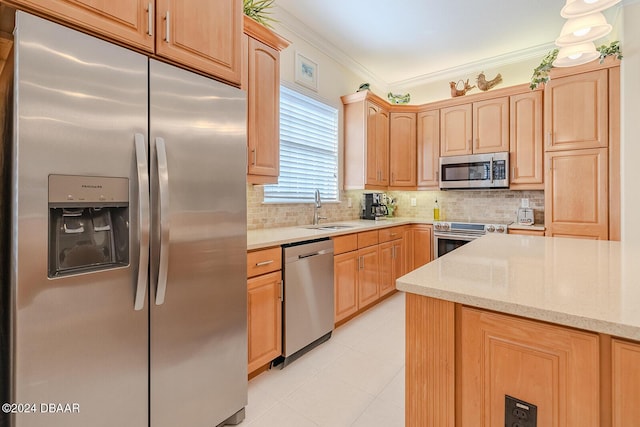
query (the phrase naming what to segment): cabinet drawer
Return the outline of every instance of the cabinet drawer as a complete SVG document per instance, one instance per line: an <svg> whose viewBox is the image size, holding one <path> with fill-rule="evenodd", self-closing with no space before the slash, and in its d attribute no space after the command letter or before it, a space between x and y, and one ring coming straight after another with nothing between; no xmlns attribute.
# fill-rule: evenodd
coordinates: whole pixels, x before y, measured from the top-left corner
<svg viewBox="0 0 640 427"><path fill-rule="evenodd" d="M382 243L402 238L405 227L400 226L396 227L392 227L386 228L379 230L379 242Z"/></svg>
<svg viewBox="0 0 640 427"><path fill-rule="evenodd" d="M358 235L356 233L352 234L337 236L332 238L334 245L334 255L335 255L352 251L357 250L358 246Z"/></svg>
<svg viewBox="0 0 640 427"><path fill-rule="evenodd" d="M375 231L362 232L357 235L358 248L362 248L378 244L378 230L373 230Z"/></svg>
<svg viewBox="0 0 640 427"><path fill-rule="evenodd" d="M280 247L275 247L267 249L250 252L247 255L247 277L252 277L263 274L279 270L281 269L281 263L282 251Z"/></svg>

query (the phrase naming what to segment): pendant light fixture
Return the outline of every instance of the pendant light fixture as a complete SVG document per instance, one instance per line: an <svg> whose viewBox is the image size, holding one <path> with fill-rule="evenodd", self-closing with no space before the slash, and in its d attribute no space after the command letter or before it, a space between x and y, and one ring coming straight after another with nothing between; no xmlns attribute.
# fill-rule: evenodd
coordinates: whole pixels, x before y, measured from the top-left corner
<svg viewBox="0 0 640 427"><path fill-rule="evenodd" d="M556 39L555 44L560 47L592 41L596 40L605 36L611 31L612 27L606 20L603 14L599 12L595 12L587 15L568 19L561 30L560 36Z"/></svg>
<svg viewBox="0 0 640 427"><path fill-rule="evenodd" d="M553 63L553 67L568 67L585 64L598 58L600 55L592 41L602 38L611 32L612 27L600 11L609 8L622 0L567 0L561 11L561 16L568 19L555 43L559 48L557 58Z"/></svg>
<svg viewBox="0 0 640 427"><path fill-rule="evenodd" d="M557 58L553 63L553 67L570 67L585 64L594 60L600 56L599 52L597 51L593 42L588 42L584 43L576 44L560 47Z"/></svg>
<svg viewBox="0 0 640 427"><path fill-rule="evenodd" d="M561 16L564 18L574 18L595 12L599 12L612 6L620 2L622 0L566 0L566 4L561 11Z"/></svg>

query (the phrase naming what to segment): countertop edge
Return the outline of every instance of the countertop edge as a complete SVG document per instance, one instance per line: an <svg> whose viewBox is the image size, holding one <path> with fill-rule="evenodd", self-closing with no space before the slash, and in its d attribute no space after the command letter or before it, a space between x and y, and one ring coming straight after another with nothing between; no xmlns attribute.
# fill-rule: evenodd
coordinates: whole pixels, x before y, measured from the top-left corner
<svg viewBox="0 0 640 427"><path fill-rule="evenodd" d="M611 322L605 320L592 318L536 307L516 303L469 295L437 289L430 288L410 283L403 282L399 279L396 283L396 288L401 291L414 294L458 303L471 307L490 310L501 313L508 314L530 319L542 321L583 330L615 336L640 342L640 329L634 326Z"/></svg>

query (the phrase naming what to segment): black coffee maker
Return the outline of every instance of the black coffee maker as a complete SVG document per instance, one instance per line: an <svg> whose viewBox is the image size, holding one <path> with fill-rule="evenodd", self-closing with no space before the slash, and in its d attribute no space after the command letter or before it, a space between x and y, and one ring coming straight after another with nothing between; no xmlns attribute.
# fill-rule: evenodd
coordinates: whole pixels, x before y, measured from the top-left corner
<svg viewBox="0 0 640 427"><path fill-rule="evenodd" d="M364 193L362 203L362 211L361 218L364 219L375 220L383 218L388 214L387 206L383 202L383 197L382 193Z"/></svg>

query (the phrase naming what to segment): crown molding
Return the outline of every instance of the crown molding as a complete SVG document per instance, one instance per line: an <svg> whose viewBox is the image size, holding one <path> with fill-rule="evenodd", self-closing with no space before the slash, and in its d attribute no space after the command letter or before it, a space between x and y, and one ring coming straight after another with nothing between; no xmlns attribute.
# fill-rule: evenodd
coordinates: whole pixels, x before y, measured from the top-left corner
<svg viewBox="0 0 640 427"><path fill-rule="evenodd" d="M447 79L453 76L476 73L480 70L499 67L518 63L535 58L541 59L550 51L556 48L553 41L548 43L521 50L484 59L440 70L411 78L390 83L391 86L398 87L409 88Z"/></svg>
<svg viewBox="0 0 640 427"><path fill-rule="evenodd" d="M478 70L493 68L515 64L535 58L541 59L550 51L556 48L554 40L547 43L492 57L428 73L411 78L392 82L387 82L375 73L355 60L340 49L326 40L284 9L280 7L275 7L274 14L279 22L275 24L289 31L313 47L317 49L357 75L362 76L364 80L386 92L393 87L406 89L446 79L453 75L462 75L479 72ZM619 14L624 6L640 2L640 0L623 0L612 13Z"/></svg>
<svg viewBox="0 0 640 427"><path fill-rule="evenodd" d="M274 25L282 28L292 33L313 47L317 49L357 75L361 76L373 86L381 88L386 92L388 90L389 84L373 72L352 58L336 46L326 40L284 9L280 7L276 7L273 14L278 21Z"/></svg>

